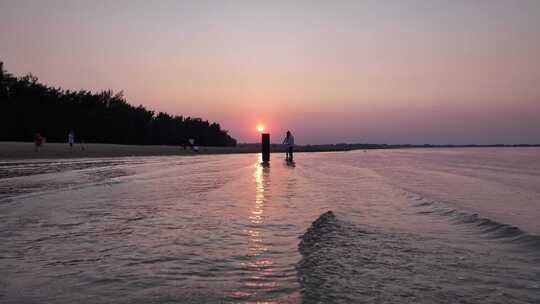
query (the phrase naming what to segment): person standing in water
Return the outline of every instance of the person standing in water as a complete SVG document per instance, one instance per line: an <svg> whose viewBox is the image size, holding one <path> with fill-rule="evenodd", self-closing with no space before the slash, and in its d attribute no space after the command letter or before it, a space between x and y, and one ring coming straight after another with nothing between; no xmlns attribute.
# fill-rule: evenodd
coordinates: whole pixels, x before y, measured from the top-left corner
<svg viewBox="0 0 540 304"><path fill-rule="evenodd" d="M71 152L72 151L74 142L75 134L74 136L74 132L75 131L71 130L68 135L68 143L70 147Z"/></svg>
<svg viewBox="0 0 540 304"><path fill-rule="evenodd" d="M293 151L294 141L294 137L290 131L288 131L287 130L285 139L283 140L283 144L287 145L286 146L286 160L292 162L293 160Z"/></svg>

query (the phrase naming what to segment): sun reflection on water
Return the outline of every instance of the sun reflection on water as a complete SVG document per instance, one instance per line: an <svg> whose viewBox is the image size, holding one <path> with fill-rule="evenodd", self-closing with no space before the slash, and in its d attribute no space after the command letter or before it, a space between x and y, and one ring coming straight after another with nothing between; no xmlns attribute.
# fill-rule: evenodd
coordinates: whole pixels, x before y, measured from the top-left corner
<svg viewBox="0 0 540 304"><path fill-rule="evenodd" d="M265 182L265 175L269 169L266 167L264 167L258 162L255 166L254 178L255 182L255 201L254 208L251 212L250 219L252 223L256 225L264 223L263 212L264 214L265 194L265 187L267 186Z"/></svg>
<svg viewBox="0 0 540 304"><path fill-rule="evenodd" d="M241 264L250 273L249 278L245 281L243 290L234 292L235 298L241 298L248 301L251 297L262 295L266 291L276 288L280 284L271 278L273 274L274 262L265 254L269 249L265 241L264 224L265 226L265 207L268 202L270 185L269 174L269 167L261 166L262 158L260 154L257 162L254 166L254 171L253 175L255 187L255 200L250 211L249 220L251 224L251 228L245 231L248 237L248 253L249 259Z"/></svg>
<svg viewBox="0 0 540 304"><path fill-rule="evenodd" d="M255 170L253 175L255 183L255 201L249 218L254 228L247 231L249 238L249 251L251 256L259 256L269 249L264 245L262 227L265 218L264 209L267 198L265 192L268 191L269 184L268 177L268 172L269 168L261 166L262 156L259 154L258 161L254 166ZM250 265L254 265L252 262Z"/></svg>

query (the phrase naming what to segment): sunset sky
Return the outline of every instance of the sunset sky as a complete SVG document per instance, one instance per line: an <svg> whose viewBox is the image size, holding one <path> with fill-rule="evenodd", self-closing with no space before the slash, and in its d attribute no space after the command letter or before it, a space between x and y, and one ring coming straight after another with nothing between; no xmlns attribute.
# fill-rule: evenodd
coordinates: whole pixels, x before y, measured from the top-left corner
<svg viewBox="0 0 540 304"><path fill-rule="evenodd" d="M304 1L42 1L0 0L0 59L11 73L21 75L31 72L44 83L69 89L122 90L131 104L179 115L198 117L218 122L241 142L254 142L258 137L256 126L263 123L275 142L290 128L298 143L307 144L348 142L438 144L540 143L540 0L482 0Z"/></svg>

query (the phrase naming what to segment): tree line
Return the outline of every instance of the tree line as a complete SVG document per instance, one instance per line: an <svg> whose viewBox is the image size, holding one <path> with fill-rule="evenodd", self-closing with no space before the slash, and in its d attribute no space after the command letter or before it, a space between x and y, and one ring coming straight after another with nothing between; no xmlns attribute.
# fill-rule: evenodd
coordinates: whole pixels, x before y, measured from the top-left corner
<svg viewBox="0 0 540 304"><path fill-rule="evenodd" d="M52 87L39 83L37 78L30 74L23 77L16 77L4 70L2 61L0 64L0 141L31 141L35 133L41 133L48 141L57 142L66 141L68 132L73 129L78 141L101 143L153 145L185 145L189 139L194 139L196 145L207 146L236 146L236 141L217 123L210 123L200 118L173 116L162 112L156 113L142 106L134 107L128 103L121 92L117 93L107 90L96 93L84 90L74 91Z"/></svg>

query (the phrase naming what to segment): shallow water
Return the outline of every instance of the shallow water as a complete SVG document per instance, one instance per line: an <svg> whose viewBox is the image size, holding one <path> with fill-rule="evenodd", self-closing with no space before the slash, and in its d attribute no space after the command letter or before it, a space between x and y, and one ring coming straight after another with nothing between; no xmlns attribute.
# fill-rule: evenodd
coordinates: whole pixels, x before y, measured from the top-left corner
<svg viewBox="0 0 540 304"><path fill-rule="evenodd" d="M270 168L259 166L259 155L230 155L7 162L0 163L0 274L0 303L199 303L203 302L350 303L540 303L540 149L428 149L297 154L295 167L287 166L280 155L273 155Z"/></svg>

